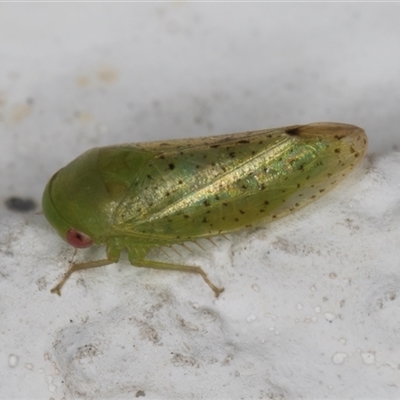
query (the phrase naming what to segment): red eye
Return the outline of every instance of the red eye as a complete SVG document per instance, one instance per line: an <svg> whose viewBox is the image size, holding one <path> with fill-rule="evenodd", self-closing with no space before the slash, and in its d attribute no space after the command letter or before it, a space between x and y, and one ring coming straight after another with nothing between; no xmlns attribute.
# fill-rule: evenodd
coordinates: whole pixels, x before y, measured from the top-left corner
<svg viewBox="0 0 400 400"><path fill-rule="evenodd" d="M67 231L66 235L66 239L69 244L77 248L85 248L90 247L93 243L93 241L91 237L83 233L72 228Z"/></svg>

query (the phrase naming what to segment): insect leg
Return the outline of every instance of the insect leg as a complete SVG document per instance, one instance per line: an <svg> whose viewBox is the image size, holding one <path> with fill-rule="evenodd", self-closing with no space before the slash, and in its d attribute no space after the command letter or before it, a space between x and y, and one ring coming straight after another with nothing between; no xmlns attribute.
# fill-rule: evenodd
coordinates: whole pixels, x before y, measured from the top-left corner
<svg viewBox="0 0 400 400"><path fill-rule="evenodd" d="M224 288L219 288L212 283L205 272L199 267L195 266L188 266L184 265L167 263L144 259L140 260L135 259L129 261L135 266L163 270L169 270L186 272L199 274L214 292L217 298L224 290Z"/></svg>
<svg viewBox="0 0 400 400"><path fill-rule="evenodd" d="M97 260L84 263L73 264L70 268L66 273L60 282L52 289L51 288L51 293L55 293L59 295L61 295L61 289L73 272L81 270L94 268L108 265L116 262L119 260L109 259L104 259L102 260Z"/></svg>

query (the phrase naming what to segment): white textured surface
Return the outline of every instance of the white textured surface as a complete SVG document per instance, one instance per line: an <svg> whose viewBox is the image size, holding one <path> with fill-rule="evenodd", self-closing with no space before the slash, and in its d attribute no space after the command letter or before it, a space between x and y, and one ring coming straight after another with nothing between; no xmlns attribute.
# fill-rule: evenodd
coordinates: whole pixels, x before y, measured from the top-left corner
<svg viewBox="0 0 400 400"><path fill-rule="evenodd" d="M185 262L202 265L216 283L225 285L226 292L217 300L198 276L136 269L125 260L113 266L75 274L66 285L61 298L48 292L66 269L73 252L51 229L42 215L17 215L0 206L0 398L118 399L138 397L167 399L274 398L400 398L399 239L400 153L388 151L398 145L400 55L397 51L399 33L397 4L153 4L4 4L0 4L0 141L1 199L16 195L39 200L45 183L56 170L89 147L123 142L213 134L327 120L353 123L367 129L373 151L359 169L327 196L298 213L260 229L217 240L218 248L206 243L207 251L181 252ZM79 252L77 260L100 257L102 249ZM180 257L169 251L172 261Z"/></svg>

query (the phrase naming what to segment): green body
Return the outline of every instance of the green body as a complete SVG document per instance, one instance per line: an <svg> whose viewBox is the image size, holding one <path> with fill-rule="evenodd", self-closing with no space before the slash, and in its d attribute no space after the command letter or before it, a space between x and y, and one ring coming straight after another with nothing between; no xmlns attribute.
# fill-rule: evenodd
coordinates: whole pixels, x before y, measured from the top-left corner
<svg viewBox="0 0 400 400"><path fill-rule="evenodd" d="M367 147L367 140L363 130L351 125L328 123L307 125L192 139L163 141L95 148L86 152L55 174L47 185L43 197L43 211L53 226L64 239L68 229L75 229L91 237L94 243L107 246L108 260L116 261L121 251L127 249L132 264L143 259L152 247L170 245L231 232L263 223L282 216L303 206L322 195L343 177L362 159Z"/></svg>

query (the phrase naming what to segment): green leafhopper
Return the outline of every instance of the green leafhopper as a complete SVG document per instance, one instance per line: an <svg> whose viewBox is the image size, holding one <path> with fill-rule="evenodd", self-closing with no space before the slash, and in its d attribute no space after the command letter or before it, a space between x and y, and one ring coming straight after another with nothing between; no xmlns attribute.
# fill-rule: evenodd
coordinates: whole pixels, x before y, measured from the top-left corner
<svg viewBox="0 0 400 400"><path fill-rule="evenodd" d="M200 267L148 260L145 255L154 247L170 246L252 227L281 217L313 201L329 190L360 162L367 150L367 137L362 129L352 125L337 123L315 123L280 128L216 136L121 145L91 149L57 172L46 185L42 202L44 214L51 224L68 243L76 248L84 248L96 244L106 246L107 258L73 265L52 292L58 293L71 274L75 271L107 265L118 261L122 250L126 250L131 264L140 267L199 273L217 296L223 291L212 283Z"/></svg>

